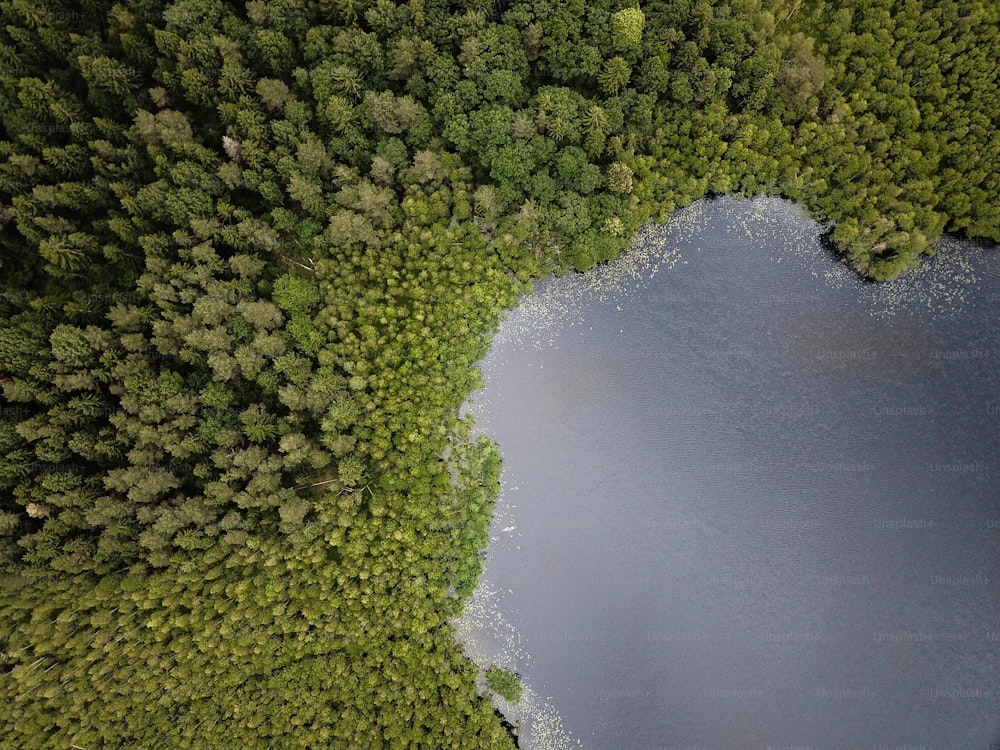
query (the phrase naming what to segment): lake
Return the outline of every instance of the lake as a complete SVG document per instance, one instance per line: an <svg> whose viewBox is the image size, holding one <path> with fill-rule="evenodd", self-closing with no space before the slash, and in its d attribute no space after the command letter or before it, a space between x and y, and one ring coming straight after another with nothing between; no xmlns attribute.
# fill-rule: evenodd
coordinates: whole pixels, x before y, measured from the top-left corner
<svg viewBox="0 0 1000 750"><path fill-rule="evenodd" d="M819 241L820 226L786 200L718 198L677 211L666 226L650 226L615 264L544 281L507 317L482 368L485 387L469 401L479 429L499 443L505 464L484 572L458 631L473 659L502 664L522 674L526 698L507 714L522 721L522 747L671 750L962 749L1000 746L1000 250L946 240L935 257L894 283L865 284L832 259Z"/></svg>

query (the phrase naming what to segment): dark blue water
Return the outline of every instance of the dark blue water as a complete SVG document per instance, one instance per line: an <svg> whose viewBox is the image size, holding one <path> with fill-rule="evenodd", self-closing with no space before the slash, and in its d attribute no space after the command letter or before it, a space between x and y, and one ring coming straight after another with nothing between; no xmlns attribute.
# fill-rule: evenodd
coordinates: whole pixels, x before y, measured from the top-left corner
<svg viewBox="0 0 1000 750"><path fill-rule="evenodd" d="M819 227L786 202L719 200L690 207L617 267L548 281L511 316L483 367L486 388L473 399L477 423L499 443L504 457L504 483L483 578L483 589L504 592L492 605L515 633L516 646L494 656L520 672L528 686L559 712L564 729L588 748L987 749L1000 738L1000 250L946 247L929 264L892 285L864 285L830 259L817 242ZM534 747L565 746L539 730ZM502 641L480 626L480 641Z"/></svg>

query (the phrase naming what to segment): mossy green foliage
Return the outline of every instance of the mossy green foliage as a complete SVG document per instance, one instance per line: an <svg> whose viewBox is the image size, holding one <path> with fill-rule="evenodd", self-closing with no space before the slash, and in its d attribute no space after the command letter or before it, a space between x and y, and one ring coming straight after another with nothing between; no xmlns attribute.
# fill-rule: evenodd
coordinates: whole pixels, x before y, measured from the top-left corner
<svg viewBox="0 0 1000 750"><path fill-rule="evenodd" d="M486 676L490 689L500 696L504 699L512 703L517 703L520 699L522 692L522 685L518 676L508 670L495 665L491 665L486 672Z"/></svg>
<svg viewBox="0 0 1000 750"><path fill-rule="evenodd" d="M720 0L648 4L597 2L451 4L437 0L87 2L72 10L60 2L0 0L0 576L0 736L13 747L263 747L279 741L287 747L510 747L448 625L477 581L499 474L499 454L458 415L502 312L542 274L590 267L617 255L635 228L709 192L783 192L827 219L847 261L878 279L903 271L946 229L1000 240L1000 156L993 139L1000 104L993 64L1000 56L996 3L857 0L847 5Z"/></svg>
<svg viewBox="0 0 1000 750"><path fill-rule="evenodd" d="M641 51L642 34L645 24L645 17L640 7L629 7L611 14L612 43L616 51L625 53L629 52L636 53Z"/></svg>

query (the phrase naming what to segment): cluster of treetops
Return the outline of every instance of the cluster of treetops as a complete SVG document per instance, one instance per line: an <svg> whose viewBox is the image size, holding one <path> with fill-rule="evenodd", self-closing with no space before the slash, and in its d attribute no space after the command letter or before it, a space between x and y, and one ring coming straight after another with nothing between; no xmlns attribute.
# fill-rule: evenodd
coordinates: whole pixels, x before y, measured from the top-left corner
<svg viewBox="0 0 1000 750"><path fill-rule="evenodd" d="M499 474L499 453L459 415L500 316L536 278L613 259L637 227L705 194L777 192L803 202L825 221L844 259L876 280L898 275L946 231L1000 240L1000 83L1000 8L994 0L774 0L535 0L515 3L496 0L179 0L0 0L0 748L189 747L510 748L481 670L465 658L450 625L477 581Z"/></svg>

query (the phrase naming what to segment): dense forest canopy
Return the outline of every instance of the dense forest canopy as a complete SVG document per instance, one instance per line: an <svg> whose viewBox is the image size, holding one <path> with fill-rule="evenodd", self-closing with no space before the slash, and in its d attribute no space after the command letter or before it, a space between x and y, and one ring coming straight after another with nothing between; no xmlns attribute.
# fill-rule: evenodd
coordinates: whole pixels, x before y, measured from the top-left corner
<svg viewBox="0 0 1000 750"><path fill-rule="evenodd" d="M825 221L844 261L876 280L902 273L946 231L1000 241L1000 90L1000 8L990 0L899 1L623 0L522 2L413 0L86 1L0 0L0 581L0 747L512 747L474 665L464 658L448 624L476 584L499 475L499 453L458 416L499 317L536 278L613 259L639 226L705 194L778 192L803 202Z"/></svg>

